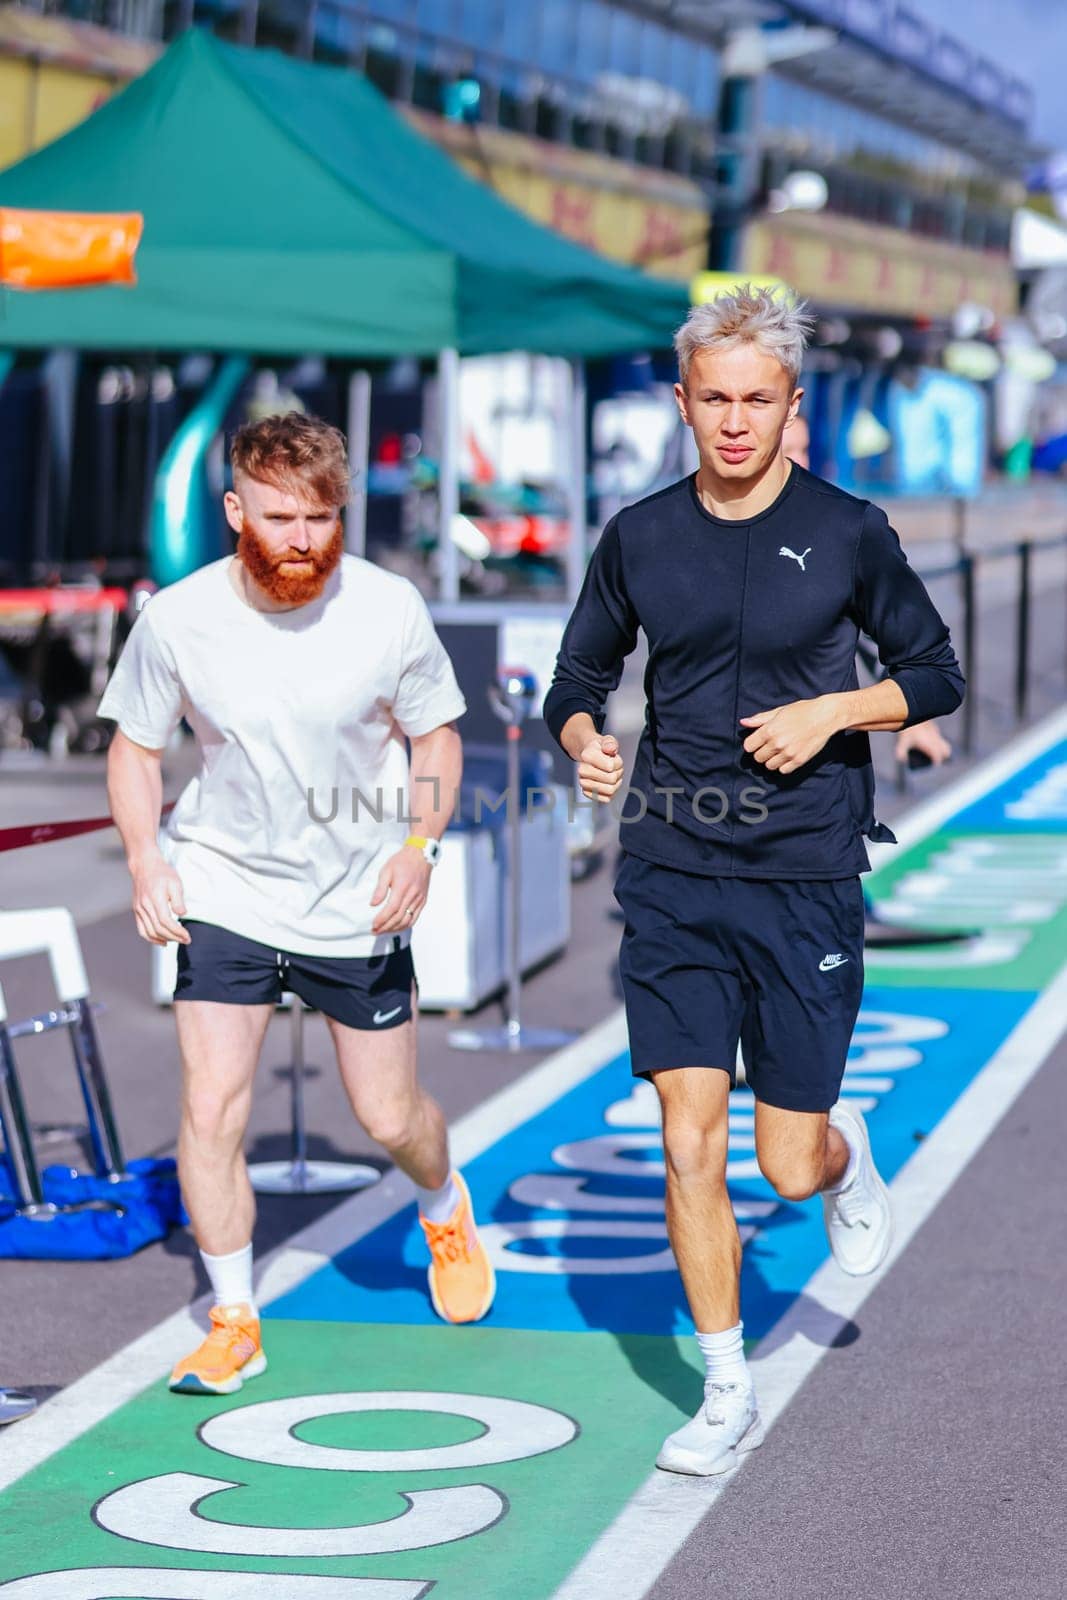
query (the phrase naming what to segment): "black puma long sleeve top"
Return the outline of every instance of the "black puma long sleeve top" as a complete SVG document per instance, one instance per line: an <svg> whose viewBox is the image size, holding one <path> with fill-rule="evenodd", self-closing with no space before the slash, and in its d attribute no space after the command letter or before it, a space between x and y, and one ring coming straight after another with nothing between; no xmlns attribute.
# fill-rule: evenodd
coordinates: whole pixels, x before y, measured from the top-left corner
<svg viewBox="0 0 1067 1600"><path fill-rule="evenodd" d="M756 878L822 879L850 876L869 867L863 838L893 838L874 818L874 779L867 733L839 732L806 766L789 775L768 771L744 751L741 718L788 703L856 688L856 642L861 629L877 643L881 663L905 695L908 725L947 714L962 701L963 680L945 625L882 511L795 466L775 503L749 520L715 518L702 506L692 476L620 512L605 527L563 639L543 715L557 742L570 716L586 711L603 732L605 704L642 629L648 640L645 723L621 815L620 844L635 856L690 872Z"/></svg>

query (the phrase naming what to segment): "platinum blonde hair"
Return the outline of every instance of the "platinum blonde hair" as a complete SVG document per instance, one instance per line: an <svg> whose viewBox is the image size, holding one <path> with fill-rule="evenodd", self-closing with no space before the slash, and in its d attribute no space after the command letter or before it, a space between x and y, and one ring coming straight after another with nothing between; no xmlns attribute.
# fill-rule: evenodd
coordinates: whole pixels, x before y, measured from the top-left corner
<svg viewBox="0 0 1067 1600"><path fill-rule="evenodd" d="M719 295L712 301L694 307L673 338L682 385L686 385L691 361L703 349L730 349L747 342L755 344L779 361L795 387L800 375L804 353L814 320L806 311L806 302L792 302L775 290L743 282L732 292Z"/></svg>

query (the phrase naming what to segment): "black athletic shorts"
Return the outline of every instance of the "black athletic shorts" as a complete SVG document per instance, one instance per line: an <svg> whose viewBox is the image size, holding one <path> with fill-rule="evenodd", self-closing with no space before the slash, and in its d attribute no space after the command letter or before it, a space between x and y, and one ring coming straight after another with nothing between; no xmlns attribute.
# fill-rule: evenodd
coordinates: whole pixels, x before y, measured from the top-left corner
<svg viewBox="0 0 1067 1600"><path fill-rule="evenodd" d="M393 948L389 953L364 957L318 957L286 952L210 923L182 918L192 942L177 946L177 978L174 1001L202 1000L236 1004L277 1004L285 990L298 995L307 1005L351 1028L380 1031L399 1026L412 1018L412 985L417 989L410 946L402 946L398 935L393 937Z"/></svg>
<svg viewBox="0 0 1067 1600"><path fill-rule="evenodd" d="M624 853L614 893L626 917L619 959L634 1072L641 1077L661 1068L702 1067L726 1069L733 1083L739 1039L747 1082L759 1101L789 1110L825 1112L837 1101L863 986L864 903L860 879L775 881L695 876Z"/></svg>

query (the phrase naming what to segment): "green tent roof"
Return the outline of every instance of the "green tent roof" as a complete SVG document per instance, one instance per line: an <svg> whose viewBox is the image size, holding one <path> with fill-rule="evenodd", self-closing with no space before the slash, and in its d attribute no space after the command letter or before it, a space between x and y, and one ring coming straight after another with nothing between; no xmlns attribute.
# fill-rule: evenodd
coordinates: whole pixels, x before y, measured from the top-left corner
<svg viewBox="0 0 1067 1600"><path fill-rule="evenodd" d="M615 265L537 225L464 173L448 156L411 128L367 81L353 72L227 45L191 29L146 73L71 132L0 175L0 205L79 210L140 210L146 218L136 287L7 294L0 343L11 347L67 345L108 349L221 349L254 353L319 353L365 357L432 353L451 345L469 354L515 348L576 355L666 346L687 308L682 286Z"/></svg>

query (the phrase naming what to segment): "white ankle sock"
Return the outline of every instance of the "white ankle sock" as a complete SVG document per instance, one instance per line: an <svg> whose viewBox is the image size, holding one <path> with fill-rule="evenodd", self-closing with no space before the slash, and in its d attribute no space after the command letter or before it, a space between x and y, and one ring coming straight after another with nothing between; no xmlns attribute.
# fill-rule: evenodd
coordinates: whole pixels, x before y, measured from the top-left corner
<svg viewBox="0 0 1067 1600"><path fill-rule="evenodd" d="M839 1193L847 1187L855 1178L860 1158L860 1149L851 1143L844 1128L838 1126L837 1130L845 1141L848 1152L848 1160L846 1168L842 1176L836 1183L829 1186L829 1192L835 1194Z"/></svg>
<svg viewBox="0 0 1067 1600"><path fill-rule="evenodd" d="M722 1384L738 1384L744 1387L752 1387L752 1380L745 1360L743 1341L743 1323L739 1322L735 1327L716 1333L695 1333L704 1359L707 1383Z"/></svg>
<svg viewBox="0 0 1067 1600"><path fill-rule="evenodd" d="M446 1222L456 1209L462 1197L451 1171L445 1183L440 1189L428 1189L416 1186L419 1213L429 1221L438 1224Z"/></svg>
<svg viewBox="0 0 1067 1600"><path fill-rule="evenodd" d="M252 1289L253 1249L250 1243L236 1251L223 1255L213 1256L201 1250L200 1254L212 1288L215 1305L248 1304L253 1311L257 1312Z"/></svg>

